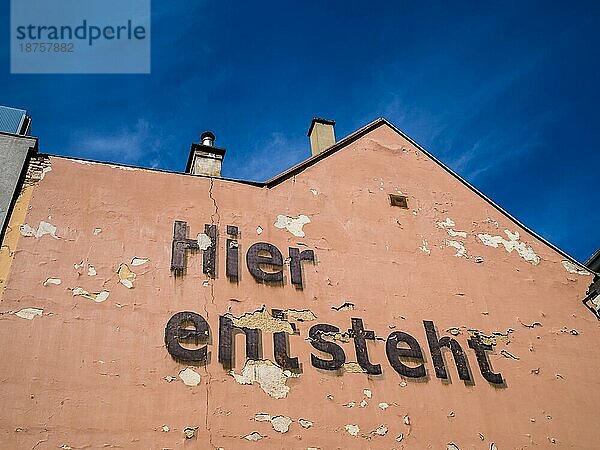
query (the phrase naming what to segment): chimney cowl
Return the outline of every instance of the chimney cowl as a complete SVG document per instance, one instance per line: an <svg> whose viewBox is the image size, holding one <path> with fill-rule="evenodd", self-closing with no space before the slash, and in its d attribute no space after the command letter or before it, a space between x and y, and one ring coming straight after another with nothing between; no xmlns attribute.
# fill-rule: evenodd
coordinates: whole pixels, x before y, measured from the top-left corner
<svg viewBox="0 0 600 450"><path fill-rule="evenodd" d="M202 145L210 146L214 146L215 136L211 131L206 131L202 133L200 137Z"/></svg>

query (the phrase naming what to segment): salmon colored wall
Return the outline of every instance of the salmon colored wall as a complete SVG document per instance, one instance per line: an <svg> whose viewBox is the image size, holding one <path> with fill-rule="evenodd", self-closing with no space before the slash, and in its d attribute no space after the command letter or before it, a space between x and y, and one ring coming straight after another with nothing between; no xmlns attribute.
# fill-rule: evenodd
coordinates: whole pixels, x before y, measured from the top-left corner
<svg viewBox="0 0 600 450"><path fill-rule="evenodd" d="M593 423L599 399L597 384L600 362L594 351L600 335L597 319L580 303L592 278L562 265L565 258L514 223L384 124L336 153L270 189L223 180L123 168L50 157L52 169L35 187L25 223L38 232L41 220L56 227L55 233L20 237L2 303L0 334L0 440L3 448L98 448L106 445L125 448L370 448L432 448L489 449L493 442L499 450L519 448L597 448L598 433ZM240 384L217 361L219 316L228 312L237 317L262 308L311 310L317 320L295 323L300 334L289 336L290 351L302 364L301 376L286 378L287 396L277 400L258 386ZM326 359L307 339L310 326L326 322L347 331L354 316L381 339L368 342L370 361L381 364L383 375L370 377L362 373L321 371L311 366L310 353ZM287 265L283 287L258 284L246 269L245 254L251 244L261 241L272 243L286 256L288 246L314 250L317 264L303 263L304 290L291 285ZM210 363L201 367L175 361L165 349L164 333L167 320L178 311L195 311L208 320L211 330ZM186 274L177 278L169 271L174 220L187 221L192 236L202 232L206 223L216 223L219 230L218 275L213 281L202 274L202 255L189 255ZM433 320L440 336L455 336L468 357L473 384L460 381L450 352L444 357L452 382L436 379L422 321ZM416 337L423 351L428 378L418 381L399 377L386 358L385 338L399 329ZM466 345L472 329L495 337L497 344L489 355L494 370L504 376L506 387L496 387L482 378L473 351ZM236 285L225 277L226 224L239 226L240 280ZM477 234L508 237L504 230L519 232L523 248L540 257L536 266L513 251L484 245ZM274 226L278 215L294 217L309 216L302 238ZM198 386L186 386L177 375L189 365L202 377ZM131 289L120 283L117 268L124 262L136 275ZM240 375L244 366L244 338L236 339L235 373ZM389 206L388 193L407 194L409 210ZM273 360L272 333L262 332L263 358ZM356 362L353 340L341 344L348 362ZM31 320L13 314L25 308L44 310ZM254 420L258 412L275 418L271 422ZM184 427L198 427L191 439L185 438ZM355 310L334 310L345 302L355 304ZM109 291L106 301L96 302L96 292ZM285 420L293 420L286 433L277 431ZM308 429L299 424L300 417L313 423ZM465 257L448 240L464 246ZM90 293L91 299L78 294L77 286ZM354 437L345 426L359 426ZM149 260L132 266L135 257Z"/></svg>

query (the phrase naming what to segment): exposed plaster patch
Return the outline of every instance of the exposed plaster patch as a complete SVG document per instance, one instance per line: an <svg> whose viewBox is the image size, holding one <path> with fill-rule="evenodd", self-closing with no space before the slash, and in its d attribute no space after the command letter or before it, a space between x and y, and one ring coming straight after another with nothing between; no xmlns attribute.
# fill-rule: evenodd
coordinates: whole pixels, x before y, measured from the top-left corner
<svg viewBox="0 0 600 450"><path fill-rule="evenodd" d="M457 250L456 251L455 256L458 257L463 257L468 258L467 252L465 247L463 243L458 241L450 240L446 240L445 242L447 246L452 247Z"/></svg>
<svg viewBox="0 0 600 450"><path fill-rule="evenodd" d="M385 402L380 402L378 405L380 409L385 410L389 407L389 404Z"/></svg>
<svg viewBox="0 0 600 450"><path fill-rule="evenodd" d="M364 399L360 402L359 407L363 408L367 406L368 406L368 402Z"/></svg>
<svg viewBox="0 0 600 450"><path fill-rule="evenodd" d="M317 196L315 195L318 195L318 191L315 189L310 189L310 191L313 195Z"/></svg>
<svg viewBox="0 0 600 450"><path fill-rule="evenodd" d="M135 258L132 258L131 263L132 266L139 266L144 264L148 262L150 260L147 258L137 257L133 257Z"/></svg>
<svg viewBox="0 0 600 450"><path fill-rule="evenodd" d="M190 439L194 438L196 434L196 430L198 429L197 425L196 427L185 427L183 430L184 434L186 439Z"/></svg>
<svg viewBox="0 0 600 450"><path fill-rule="evenodd" d="M298 377L300 375L294 374L287 370L284 370L270 360L247 360L241 374L237 375L232 369L229 373L239 384L250 385L256 382L260 385L261 389L272 397L278 399L285 398L290 389L286 384L287 378Z"/></svg>
<svg viewBox="0 0 600 450"><path fill-rule="evenodd" d="M60 285L62 282L60 278L56 278L50 277L45 280L43 284L44 286L53 285Z"/></svg>
<svg viewBox="0 0 600 450"><path fill-rule="evenodd" d="M352 408L356 406L356 402L348 402L348 403L341 405L348 408Z"/></svg>
<svg viewBox="0 0 600 450"><path fill-rule="evenodd" d="M73 292L73 296L81 296L99 303L106 301L109 296L109 291L103 290L103 291L91 293L84 289L80 287L75 287L72 292Z"/></svg>
<svg viewBox="0 0 600 450"><path fill-rule="evenodd" d="M289 429L290 426L292 422L292 419L286 416L284 416L278 415L271 418L271 424L274 430L280 433L286 433Z"/></svg>
<svg viewBox="0 0 600 450"><path fill-rule="evenodd" d="M332 306L332 310L333 309L337 311L344 311L353 310L355 309L355 305L354 304L349 302L345 302L339 306Z"/></svg>
<svg viewBox="0 0 600 450"><path fill-rule="evenodd" d="M430 254L431 252L431 251L428 246L428 243L426 239L422 239L422 246L419 247L420 250L427 254Z"/></svg>
<svg viewBox="0 0 600 450"><path fill-rule="evenodd" d="M588 276L592 274L591 273L575 264L573 262L566 260L562 260L562 264L567 271L567 272L582 275Z"/></svg>
<svg viewBox="0 0 600 450"><path fill-rule="evenodd" d="M179 372L179 377L185 385L190 386L197 386L201 380L201 376L191 368L189 367Z"/></svg>
<svg viewBox="0 0 600 450"><path fill-rule="evenodd" d="M369 389L365 389L364 388L363 393L367 398L371 399L372 397L372 391Z"/></svg>
<svg viewBox="0 0 600 450"><path fill-rule="evenodd" d="M263 230L261 226L258 226L256 229L257 234L260 235L262 234Z"/></svg>
<svg viewBox="0 0 600 450"><path fill-rule="evenodd" d="M401 442L402 441L404 437L403 433L400 433L396 438L395 440L398 442Z"/></svg>
<svg viewBox="0 0 600 450"><path fill-rule="evenodd" d="M384 425L381 425L375 430L371 433L381 436L385 436L386 435L388 431L388 427Z"/></svg>
<svg viewBox="0 0 600 450"><path fill-rule="evenodd" d="M298 422L303 428L307 429L312 427L313 426L313 422L309 420L303 418L299 418L298 421Z"/></svg>
<svg viewBox="0 0 600 450"><path fill-rule="evenodd" d="M477 236L484 245L497 248L502 244L508 253L512 253L514 249L525 261L535 265L539 264L540 260L539 256L535 253L533 249L524 243L519 241L520 235L518 231L512 233L508 229L503 230L509 239L505 239L501 236L494 236L487 234L478 234Z"/></svg>
<svg viewBox="0 0 600 450"><path fill-rule="evenodd" d="M44 221L40 221L38 228L36 229L27 224L26 223L20 226L20 232L22 236L40 238L45 235L49 235L56 239L60 239L56 235L57 227L49 223Z"/></svg>
<svg viewBox="0 0 600 450"><path fill-rule="evenodd" d="M96 270L95 270L94 266L90 265L89 264L87 275L90 276L96 276L97 274Z"/></svg>
<svg viewBox="0 0 600 450"><path fill-rule="evenodd" d="M297 237L305 237L305 233L303 230L303 226L311 222L310 218L307 216L302 214L295 218L290 216L278 215L275 223L274 224L275 227L281 229L286 229L292 234Z"/></svg>
<svg viewBox="0 0 600 450"><path fill-rule="evenodd" d="M254 420L257 421L266 421L270 422L272 418L272 416L266 413L257 413L256 415L255 413Z"/></svg>
<svg viewBox="0 0 600 450"><path fill-rule="evenodd" d="M239 317L235 317L230 313L225 314L225 317L229 318L235 326L261 330L264 332L285 332L289 334L294 334L294 331L290 323L284 320L274 317L266 311L264 304L260 309L253 312L246 313Z"/></svg>
<svg viewBox="0 0 600 450"><path fill-rule="evenodd" d="M164 379L168 382L171 382L176 380L176 377L172 376L166 376L162 379Z"/></svg>
<svg viewBox="0 0 600 450"><path fill-rule="evenodd" d="M165 432L169 432L170 430L170 429L166 424L162 426L162 431Z"/></svg>
<svg viewBox="0 0 600 450"><path fill-rule="evenodd" d="M439 228L441 228L445 229L453 227L456 225L454 221L450 218L447 218L443 221L441 221L436 223Z"/></svg>
<svg viewBox="0 0 600 450"><path fill-rule="evenodd" d="M74 263L73 268L74 266L74 269L79 271L81 269L85 266L83 259L82 261L78 263Z"/></svg>
<svg viewBox="0 0 600 450"><path fill-rule="evenodd" d="M317 318L315 314L311 311L306 309L302 310L289 309L284 311L288 318L292 320L296 320L301 322L306 321L312 321Z"/></svg>
<svg viewBox="0 0 600 450"><path fill-rule="evenodd" d="M102 231L102 229L100 228L94 228L93 233L94 237L95 236L99 235Z"/></svg>
<svg viewBox="0 0 600 450"><path fill-rule="evenodd" d="M257 432L253 432L243 437L245 439L249 441L257 441L263 438L263 436L259 433Z"/></svg>
<svg viewBox="0 0 600 450"><path fill-rule="evenodd" d="M117 271L119 278L119 282L131 290L134 286L133 283L136 278L136 274L132 271L130 269L128 265L124 263L121 263Z"/></svg>
<svg viewBox="0 0 600 450"><path fill-rule="evenodd" d="M347 424L349 425L345 425L345 430L351 435L355 437L359 435L360 430L359 426L354 424Z"/></svg>
<svg viewBox="0 0 600 450"><path fill-rule="evenodd" d="M410 417L407 415L406 414L403 418L403 421L405 425L410 426Z"/></svg>
<svg viewBox="0 0 600 450"><path fill-rule="evenodd" d="M42 316L43 310L44 309L34 308L26 308L18 311L14 313L17 317L24 318L22 319L32 320L37 316Z"/></svg>
<svg viewBox="0 0 600 450"><path fill-rule="evenodd" d="M452 443L448 443L447 446L447 450L460 450L458 446L456 444Z"/></svg>
<svg viewBox="0 0 600 450"><path fill-rule="evenodd" d="M212 242L209 236L204 233L201 233L197 235L197 242L199 246L200 250L205 250L209 248L212 244Z"/></svg>
<svg viewBox="0 0 600 450"><path fill-rule="evenodd" d="M344 371L348 373L366 373L366 370L361 367L357 362L345 362L343 366Z"/></svg>
<svg viewBox="0 0 600 450"><path fill-rule="evenodd" d="M447 233L451 236L454 237L460 237L465 238L467 237L467 233L462 231L456 231L452 229L447 229Z"/></svg>

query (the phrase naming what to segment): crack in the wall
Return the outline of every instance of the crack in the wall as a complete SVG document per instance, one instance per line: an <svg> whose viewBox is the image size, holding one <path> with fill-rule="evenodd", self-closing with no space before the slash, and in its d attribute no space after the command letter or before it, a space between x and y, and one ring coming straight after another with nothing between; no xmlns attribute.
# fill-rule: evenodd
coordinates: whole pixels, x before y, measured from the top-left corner
<svg viewBox="0 0 600 450"><path fill-rule="evenodd" d="M208 364L204 364L204 369L207 377L206 388L206 401L205 424L205 429L207 430L209 442L213 448L217 448L212 441L211 429L209 424L210 420L209 419L211 388L213 378L208 366ZM216 225L218 231L220 224L220 215L218 205L214 196L213 197L214 179L212 176L209 180L209 189L208 193L210 200L212 200L214 206L214 210L211 214L211 225ZM210 292L210 301L213 308L215 304L214 279L213 281L209 281L210 287L209 294ZM206 315L206 319L210 321L209 314L205 296L204 300L204 304L203 308Z"/></svg>

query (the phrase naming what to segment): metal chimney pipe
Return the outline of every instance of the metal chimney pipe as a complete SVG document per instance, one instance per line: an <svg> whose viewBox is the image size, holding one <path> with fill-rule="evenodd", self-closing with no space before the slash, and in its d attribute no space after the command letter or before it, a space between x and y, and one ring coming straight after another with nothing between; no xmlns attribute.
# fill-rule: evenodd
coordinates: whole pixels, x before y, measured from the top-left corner
<svg viewBox="0 0 600 450"><path fill-rule="evenodd" d="M215 136L212 132L208 131L206 131L200 135L202 145L209 146L211 147L214 146Z"/></svg>

